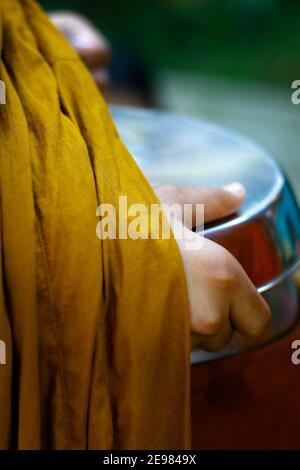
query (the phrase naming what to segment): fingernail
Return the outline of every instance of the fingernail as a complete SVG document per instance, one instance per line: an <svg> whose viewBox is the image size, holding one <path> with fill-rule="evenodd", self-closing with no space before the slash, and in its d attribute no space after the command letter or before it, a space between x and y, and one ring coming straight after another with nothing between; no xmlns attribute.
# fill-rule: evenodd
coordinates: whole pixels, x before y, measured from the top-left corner
<svg viewBox="0 0 300 470"><path fill-rule="evenodd" d="M245 195L246 192L244 186L241 184L237 182L235 182L224 186L223 190L224 189L240 197Z"/></svg>

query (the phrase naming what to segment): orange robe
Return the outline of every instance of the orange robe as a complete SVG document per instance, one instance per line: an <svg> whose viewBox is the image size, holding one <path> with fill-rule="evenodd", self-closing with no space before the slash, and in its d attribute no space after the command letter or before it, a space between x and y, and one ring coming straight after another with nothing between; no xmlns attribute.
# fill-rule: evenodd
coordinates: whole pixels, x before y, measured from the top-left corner
<svg viewBox="0 0 300 470"><path fill-rule="evenodd" d="M0 104L0 169L1 231L0 339L6 343L7 363L0 366L0 449L131 449L185 448L190 446L189 399L189 325L188 304L183 267L175 240L99 240L96 235L96 208L102 202L118 205L118 195L128 195L128 204L142 203L148 206L157 200L149 184L120 140L105 104L86 68L34 0L0 0L0 78L6 84L6 104Z"/></svg>

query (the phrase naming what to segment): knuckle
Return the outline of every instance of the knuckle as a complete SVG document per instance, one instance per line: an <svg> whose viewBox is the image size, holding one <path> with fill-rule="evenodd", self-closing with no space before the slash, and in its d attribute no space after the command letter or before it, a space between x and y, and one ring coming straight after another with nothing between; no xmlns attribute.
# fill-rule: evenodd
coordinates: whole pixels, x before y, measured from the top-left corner
<svg viewBox="0 0 300 470"><path fill-rule="evenodd" d="M217 313L210 313L201 319L198 326L201 331L201 334L209 336L217 335L221 330L224 322L222 316Z"/></svg>
<svg viewBox="0 0 300 470"><path fill-rule="evenodd" d="M232 263L231 258L226 254L228 253L224 253L219 257L214 274L214 281L216 284L217 288L224 290L231 289L235 287L237 283L237 277L234 269Z"/></svg>

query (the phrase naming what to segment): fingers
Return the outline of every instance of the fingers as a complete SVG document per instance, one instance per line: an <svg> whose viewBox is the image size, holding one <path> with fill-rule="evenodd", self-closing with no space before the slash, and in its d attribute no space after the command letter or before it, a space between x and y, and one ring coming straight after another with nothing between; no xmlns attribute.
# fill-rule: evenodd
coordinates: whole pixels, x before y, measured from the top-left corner
<svg viewBox="0 0 300 470"><path fill-rule="evenodd" d="M225 347L231 339L233 331L229 314L232 297L232 286L233 284L231 276L226 266L226 262L223 258L223 254L224 250L213 243L209 242L206 248L206 253L210 258L214 257L215 264L215 268L212 267L212 263L203 260L203 265L206 277L203 281L205 285L202 290L199 284L197 291L191 298L191 306L193 310L191 319L191 330L196 331L198 335L193 335L192 340L193 345L197 344L200 348L210 352L217 351ZM192 315L194 311L197 315Z"/></svg>
<svg viewBox="0 0 300 470"><path fill-rule="evenodd" d="M180 204L183 208L184 204L192 205L192 227L191 226L190 220L184 220L185 225L190 228L196 227L196 204L204 204L204 210L205 222L208 222L225 217L235 212L240 207L244 200L245 196L245 190L241 184L237 183L233 183L221 189L217 188L188 188L172 186L160 186L155 188L155 190L161 202L161 203L172 204Z"/></svg>
<svg viewBox="0 0 300 470"><path fill-rule="evenodd" d="M219 245L207 239L203 239L203 245L199 251L191 252L184 250L182 242L178 239L178 244L181 252L185 270L189 299L191 326L191 332L197 334L196 338L198 346L208 351L215 351L224 347L230 340L232 334L235 330L249 337L256 337L262 334L270 320L271 316L269 307L257 291L239 263L229 252ZM195 345L195 335L193 335L191 344ZM194 234L197 238L199 235Z"/></svg>
<svg viewBox="0 0 300 470"><path fill-rule="evenodd" d="M222 189L218 188L185 188L183 196L186 203L194 204L204 204L205 210L204 212L205 216L205 222L209 222L215 220L225 217L235 212L240 207L244 200L245 196L245 191L242 185L238 183L234 183Z"/></svg>
<svg viewBox="0 0 300 470"><path fill-rule="evenodd" d="M197 343L196 344L204 350L208 352L213 352L218 351L222 349L229 343L231 339L233 334L233 330L228 317L222 326L219 331L212 335L196 335L197 339L194 335L194 342L196 339Z"/></svg>
<svg viewBox="0 0 300 470"><path fill-rule="evenodd" d="M237 275L239 279L238 287L236 289L233 296L230 313L231 322L236 330L245 335L251 337L256 337L262 334L271 319L271 314L269 306L263 298L257 291L255 287L239 264L237 267Z"/></svg>
<svg viewBox="0 0 300 470"><path fill-rule="evenodd" d="M225 291L214 294L218 299L218 305L210 300L210 305L205 314L202 310L202 320L197 323L195 330L202 333L193 337L193 343L204 350L210 352L218 351L226 346L230 341L235 330L249 338L255 338L261 335L270 322L271 316L270 309L262 296L258 293L253 285L246 276L241 276L239 284L234 293L229 308L226 304L230 293ZM219 305L223 301L225 305ZM206 317L210 317L208 321Z"/></svg>

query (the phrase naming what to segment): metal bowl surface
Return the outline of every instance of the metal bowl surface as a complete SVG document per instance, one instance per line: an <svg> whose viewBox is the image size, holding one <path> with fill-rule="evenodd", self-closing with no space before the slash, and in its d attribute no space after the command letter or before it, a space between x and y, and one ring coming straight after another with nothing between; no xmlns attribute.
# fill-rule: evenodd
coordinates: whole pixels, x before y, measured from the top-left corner
<svg viewBox="0 0 300 470"><path fill-rule="evenodd" d="M260 292L264 293L273 311L273 323L264 336L257 342L250 341L235 335L232 343L219 354L211 354L198 351L192 353L192 360L197 362L235 353L264 343L279 336L288 330L296 320L298 313L298 300L290 278L299 266L300 252L300 216L297 201L282 169L269 152L249 139L234 132L210 123L164 112L124 107L112 107L111 112L118 131L123 141L152 185L171 184L188 187L203 186L211 186L222 187L237 180L245 186L247 194L244 204L234 216L205 227L205 236L224 246L236 257Z"/></svg>

